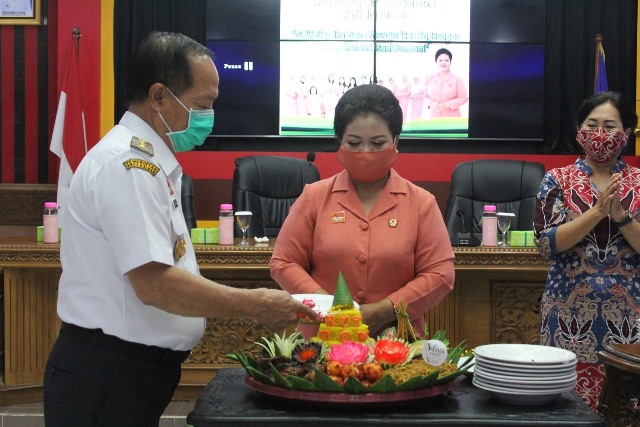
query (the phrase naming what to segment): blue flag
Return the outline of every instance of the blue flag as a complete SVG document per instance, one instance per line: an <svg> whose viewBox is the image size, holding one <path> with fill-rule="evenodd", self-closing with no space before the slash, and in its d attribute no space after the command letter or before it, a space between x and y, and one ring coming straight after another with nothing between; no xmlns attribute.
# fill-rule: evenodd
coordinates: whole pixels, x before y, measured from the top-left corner
<svg viewBox="0 0 640 427"><path fill-rule="evenodd" d="M595 76L594 89L594 93L608 91L608 86L606 70L605 59L605 53L602 46L598 41L596 48Z"/></svg>

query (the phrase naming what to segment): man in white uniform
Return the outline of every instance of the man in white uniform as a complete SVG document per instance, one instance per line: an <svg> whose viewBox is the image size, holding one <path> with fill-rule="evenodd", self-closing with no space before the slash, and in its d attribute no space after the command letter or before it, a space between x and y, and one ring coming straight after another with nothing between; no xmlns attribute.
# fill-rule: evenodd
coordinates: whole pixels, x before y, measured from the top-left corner
<svg viewBox="0 0 640 427"><path fill-rule="evenodd" d="M204 333L205 317L230 318L252 318L269 329L280 330L297 321L299 314L315 316L311 309L293 299L285 291L265 289L248 290L229 287L207 280L200 275L181 206L180 197L182 170L173 153L189 150L202 143L213 127L213 104L218 94L218 73L207 48L181 34L152 33L141 44L131 63L125 86L129 108L121 120L83 159L72 180L66 209L61 219L64 235L61 245L62 276L59 284L58 312L64 324L49 357L44 376L44 405L46 426L156 426L179 381L181 364Z"/></svg>

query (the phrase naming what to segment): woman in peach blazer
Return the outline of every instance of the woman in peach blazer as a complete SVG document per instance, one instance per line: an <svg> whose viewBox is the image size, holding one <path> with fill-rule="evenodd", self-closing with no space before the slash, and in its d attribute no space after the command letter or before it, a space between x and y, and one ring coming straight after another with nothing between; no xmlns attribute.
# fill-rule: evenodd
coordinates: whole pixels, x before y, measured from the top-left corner
<svg viewBox="0 0 640 427"><path fill-rule="evenodd" d="M334 293L339 271L343 273L353 298L361 307L364 322L369 325L371 335L376 336L396 321L395 308L400 299L408 304L409 315L416 332L423 336L426 311L437 304L452 290L454 281L454 256L442 215L432 194L401 177L391 168L397 157L397 141L402 128L402 111L396 98L390 90L380 85L370 84L359 86L346 92L337 105L334 128L341 145L337 157L346 169L334 176L306 186L302 194L294 204L279 234L270 264L272 278L285 290L291 293Z"/></svg>

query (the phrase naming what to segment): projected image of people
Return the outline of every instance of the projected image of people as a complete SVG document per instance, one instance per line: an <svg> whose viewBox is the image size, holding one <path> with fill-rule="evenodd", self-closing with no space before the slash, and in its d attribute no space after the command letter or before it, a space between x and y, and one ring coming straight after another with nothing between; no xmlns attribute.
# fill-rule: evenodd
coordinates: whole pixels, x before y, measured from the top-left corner
<svg viewBox="0 0 640 427"><path fill-rule="evenodd" d="M414 76L413 81L411 85L409 99L409 120L413 120L418 119L422 116L424 103L426 96L426 86L423 80L418 76Z"/></svg>
<svg viewBox="0 0 640 427"><path fill-rule="evenodd" d="M461 117L460 107L468 101L468 95L463 80L451 71L452 57L451 51L445 48L441 48L436 51L435 56L436 72L430 75L427 80L427 107L430 117L434 118L439 117Z"/></svg>

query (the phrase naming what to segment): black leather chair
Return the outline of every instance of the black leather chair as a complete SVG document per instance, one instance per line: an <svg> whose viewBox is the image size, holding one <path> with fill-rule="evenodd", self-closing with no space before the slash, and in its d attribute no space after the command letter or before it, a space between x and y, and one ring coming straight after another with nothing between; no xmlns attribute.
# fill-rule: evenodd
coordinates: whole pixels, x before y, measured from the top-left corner
<svg viewBox="0 0 640 427"><path fill-rule="evenodd" d="M233 179L232 200L235 211L249 210L254 214L248 232L248 237L277 236L284 221L289 212L289 208L302 192L305 185L319 180L320 176L316 165L311 161L292 157L278 156L249 156L236 159ZM241 233L236 225L235 235L240 237Z"/></svg>
<svg viewBox="0 0 640 427"><path fill-rule="evenodd" d="M190 233L192 228L196 228L197 226L194 202L193 189L193 182L190 176L184 173L183 173L182 177L181 192L181 200L182 208L183 212L189 232Z"/></svg>
<svg viewBox="0 0 640 427"><path fill-rule="evenodd" d="M457 245L467 243L459 241L459 233L470 233L469 245L479 245L481 240L481 221L484 204L496 204L498 212L510 212L515 214L510 230L533 230L533 225L536 196L545 172L544 165L540 163L514 160L505 160L489 159L464 162L457 165L452 173L449 194L445 214L445 221L452 244Z"/></svg>

